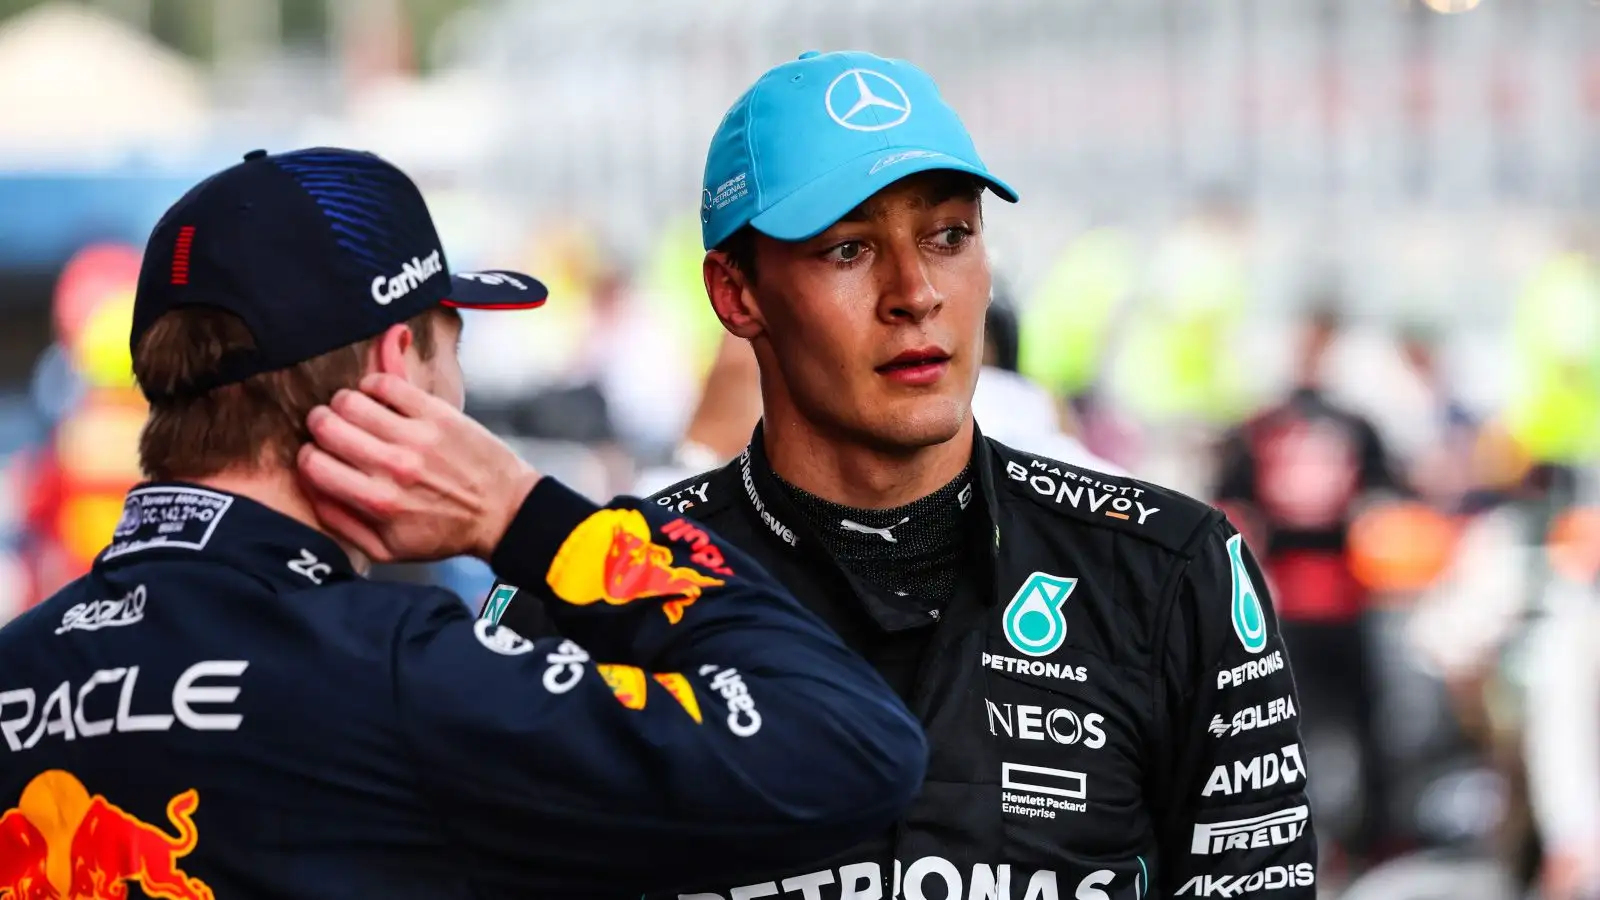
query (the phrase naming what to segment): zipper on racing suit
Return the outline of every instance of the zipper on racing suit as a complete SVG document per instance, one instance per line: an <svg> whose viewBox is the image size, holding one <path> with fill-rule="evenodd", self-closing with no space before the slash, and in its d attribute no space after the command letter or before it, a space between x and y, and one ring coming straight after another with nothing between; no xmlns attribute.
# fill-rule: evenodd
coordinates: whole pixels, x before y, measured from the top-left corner
<svg viewBox="0 0 1600 900"><path fill-rule="evenodd" d="M934 698L930 695L931 673L948 645L959 642L960 636L966 629L976 627L983 632L982 624L989 607L988 599L1000 596L1001 588L999 551L1000 533L998 526L994 526L992 544L986 561L989 567L988 596L971 596L960 582L949 603L942 609L933 612L938 622L919 656L913 689L906 705L920 721L928 721L928 705ZM899 900L899 859L907 828L903 819L895 824L885 871L885 900ZM933 751L930 735L930 756ZM986 635L982 645L987 646Z"/></svg>

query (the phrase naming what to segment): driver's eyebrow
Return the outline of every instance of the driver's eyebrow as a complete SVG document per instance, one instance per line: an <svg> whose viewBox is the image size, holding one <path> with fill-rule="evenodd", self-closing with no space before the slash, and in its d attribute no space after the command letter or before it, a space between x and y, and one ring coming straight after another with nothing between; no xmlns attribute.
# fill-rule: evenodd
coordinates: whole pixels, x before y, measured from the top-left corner
<svg viewBox="0 0 1600 900"><path fill-rule="evenodd" d="M905 198L906 202L920 210L935 207L955 198L973 197L981 193L981 187L976 187L970 178L958 176L929 180L921 189ZM882 218L887 214L887 203L869 199L840 217L839 222L859 223Z"/></svg>
<svg viewBox="0 0 1600 900"><path fill-rule="evenodd" d="M843 222L860 223L876 219L880 220L888 216L892 204L881 201L869 200L847 212L839 221ZM960 191L942 192L946 196L938 197L932 186L927 189L896 202L903 206L910 206L920 211L937 205L957 195Z"/></svg>

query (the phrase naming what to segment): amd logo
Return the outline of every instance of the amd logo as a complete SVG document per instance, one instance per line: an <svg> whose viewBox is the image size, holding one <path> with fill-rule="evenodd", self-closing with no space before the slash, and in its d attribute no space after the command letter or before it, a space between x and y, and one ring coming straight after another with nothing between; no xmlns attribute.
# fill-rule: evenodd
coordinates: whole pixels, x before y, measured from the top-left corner
<svg viewBox="0 0 1600 900"><path fill-rule="evenodd" d="M1246 761L1234 761L1231 766L1224 764L1215 767L1202 791L1202 796L1207 797L1220 793L1225 796L1234 796L1248 790L1258 790L1280 784L1293 785L1306 776L1306 770L1298 743L1283 747L1279 752L1261 755Z"/></svg>

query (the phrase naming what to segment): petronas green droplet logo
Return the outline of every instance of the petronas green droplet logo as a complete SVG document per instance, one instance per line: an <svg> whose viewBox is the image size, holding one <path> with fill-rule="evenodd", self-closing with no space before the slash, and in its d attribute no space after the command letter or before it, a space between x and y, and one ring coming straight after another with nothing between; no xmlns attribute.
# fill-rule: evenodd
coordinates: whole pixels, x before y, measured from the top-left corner
<svg viewBox="0 0 1600 900"><path fill-rule="evenodd" d="M1231 615L1233 627L1243 647L1250 653L1260 653L1267 645L1267 632L1264 612L1258 595L1244 563L1242 536L1237 534L1227 540L1226 546L1230 561L1232 576L1232 590Z"/></svg>
<svg viewBox="0 0 1600 900"><path fill-rule="evenodd" d="M1056 651L1063 644L1067 631L1067 625L1062 609L1079 579L1060 577L1041 572L1034 572L1023 584L1005 609L1003 616L1004 633L1009 643L1020 653L1036 657L1046 656Z"/></svg>

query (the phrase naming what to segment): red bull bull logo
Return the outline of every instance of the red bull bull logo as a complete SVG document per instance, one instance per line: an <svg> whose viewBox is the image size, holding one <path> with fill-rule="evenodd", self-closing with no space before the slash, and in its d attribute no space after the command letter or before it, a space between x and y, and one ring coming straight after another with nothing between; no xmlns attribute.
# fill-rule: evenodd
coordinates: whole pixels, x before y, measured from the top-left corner
<svg viewBox="0 0 1600 900"><path fill-rule="evenodd" d="M214 900L212 888L178 868L178 860L195 850L199 833L191 819L200 802L197 791L191 789L170 799L166 814L176 837L127 813L98 794L91 797L84 785L70 773L53 769L34 778L23 791L17 807L0 815L0 900L126 900L129 884L137 885L149 897L170 900Z"/></svg>
<svg viewBox="0 0 1600 900"><path fill-rule="evenodd" d="M664 598L663 612L673 625L681 621L685 609L699 598L704 588L721 586L726 583L691 566L676 566L672 549L654 542L651 528L642 514L635 510L602 509L589 517L568 535L546 574L547 583L558 598L575 605L589 605L600 601L613 605L624 605L641 599Z"/></svg>

